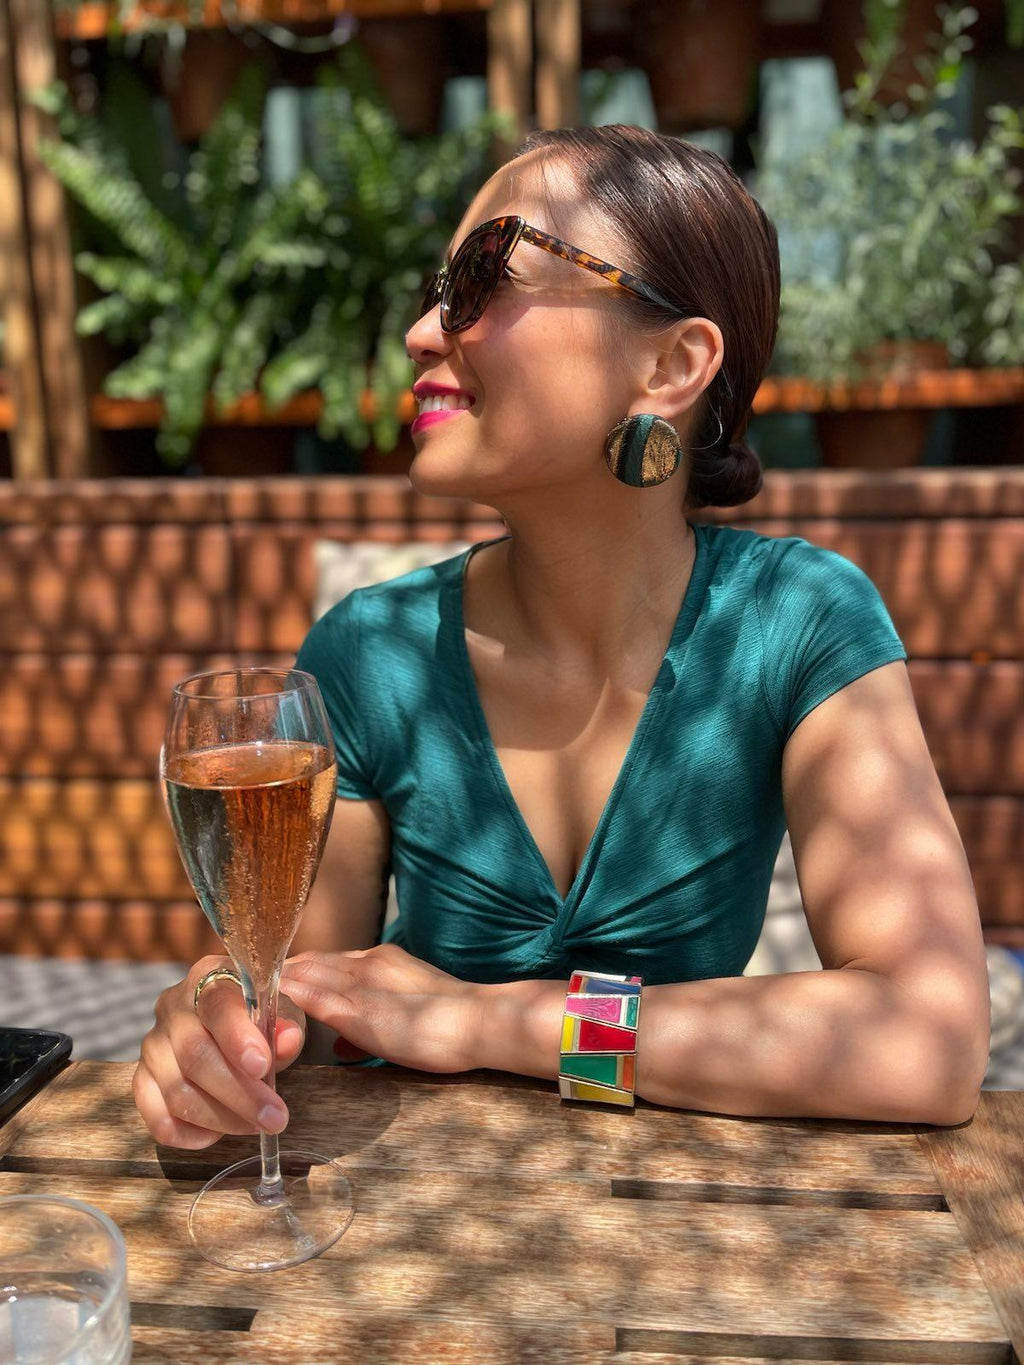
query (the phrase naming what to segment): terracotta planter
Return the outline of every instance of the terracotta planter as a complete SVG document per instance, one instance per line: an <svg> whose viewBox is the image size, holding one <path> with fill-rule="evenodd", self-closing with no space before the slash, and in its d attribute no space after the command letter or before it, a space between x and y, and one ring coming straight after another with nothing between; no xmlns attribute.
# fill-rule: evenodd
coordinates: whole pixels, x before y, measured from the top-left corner
<svg viewBox="0 0 1024 1365"><path fill-rule="evenodd" d="M178 70L165 78L164 87L177 133L182 142L190 143L199 139L214 122L249 57L249 51L241 41L232 34L216 30L195 30L188 33Z"/></svg>
<svg viewBox="0 0 1024 1365"><path fill-rule="evenodd" d="M637 55L646 70L661 131L672 135L707 127L739 127L745 120L751 106L760 49L761 7L757 0L638 0L634 13Z"/></svg>
<svg viewBox="0 0 1024 1365"><path fill-rule="evenodd" d="M446 56L443 26L436 17L407 15L397 19L373 18L360 20L357 35L372 65L383 94L403 133L412 136L435 134L439 125L446 74Z"/></svg>
<svg viewBox="0 0 1024 1365"><path fill-rule="evenodd" d="M863 409L822 411L817 414L817 428L824 464L829 467L910 467L921 463L934 410L915 408ZM948 368L948 354L944 345L930 342L880 342L862 358L865 379L878 380L903 378L915 373Z"/></svg>

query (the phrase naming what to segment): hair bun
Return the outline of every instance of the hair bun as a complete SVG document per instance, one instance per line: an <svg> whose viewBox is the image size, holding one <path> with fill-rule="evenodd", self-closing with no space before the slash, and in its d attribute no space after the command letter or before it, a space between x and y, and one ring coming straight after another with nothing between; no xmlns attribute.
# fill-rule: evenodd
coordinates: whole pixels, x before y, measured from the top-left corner
<svg viewBox="0 0 1024 1365"><path fill-rule="evenodd" d="M695 457L690 472L687 494L687 504L694 510L704 507L728 507L740 505L755 497L763 485L763 469L759 457L745 439L739 439L714 451L703 453Z"/></svg>

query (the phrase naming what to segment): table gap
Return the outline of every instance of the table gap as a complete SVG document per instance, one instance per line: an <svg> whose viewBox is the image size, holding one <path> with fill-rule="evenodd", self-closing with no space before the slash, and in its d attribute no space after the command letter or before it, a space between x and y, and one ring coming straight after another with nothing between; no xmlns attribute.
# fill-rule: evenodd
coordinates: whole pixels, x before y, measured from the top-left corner
<svg viewBox="0 0 1024 1365"><path fill-rule="evenodd" d="M949 1205L942 1193L800 1188L773 1186L753 1186L707 1182L682 1182L654 1181L626 1178L612 1178L611 1196L625 1199L747 1205L787 1206L802 1208L831 1207L950 1213Z"/></svg>
<svg viewBox="0 0 1024 1365"><path fill-rule="evenodd" d="M822 1337L787 1335L758 1336L728 1333L627 1328L617 1328L615 1346L616 1354L672 1354L718 1358L862 1362L890 1365L1014 1365L1017 1359L1009 1343L998 1342Z"/></svg>

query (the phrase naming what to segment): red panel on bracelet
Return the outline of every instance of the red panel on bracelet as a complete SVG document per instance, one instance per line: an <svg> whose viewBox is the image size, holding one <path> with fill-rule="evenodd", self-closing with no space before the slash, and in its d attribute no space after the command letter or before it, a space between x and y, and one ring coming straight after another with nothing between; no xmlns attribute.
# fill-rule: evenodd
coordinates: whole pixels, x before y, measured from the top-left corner
<svg viewBox="0 0 1024 1365"><path fill-rule="evenodd" d="M630 1053L635 1052L636 1034L633 1030L621 1028L582 1018L579 1023L578 1052L599 1052Z"/></svg>

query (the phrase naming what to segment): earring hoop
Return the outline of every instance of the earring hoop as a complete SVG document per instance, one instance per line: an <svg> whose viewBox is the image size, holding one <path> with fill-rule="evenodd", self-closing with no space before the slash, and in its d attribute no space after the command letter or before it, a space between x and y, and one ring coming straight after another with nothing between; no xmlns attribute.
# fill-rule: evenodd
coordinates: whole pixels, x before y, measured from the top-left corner
<svg viewBox="0 0 1024 1365"><path fill-rule="evenodd" d="M720 410L712 408L718 423L718 432L717 436L710 444L699 447L690 447L691 452L698 452L713 449L721 443L724 437L724 426Z"/></svg>

